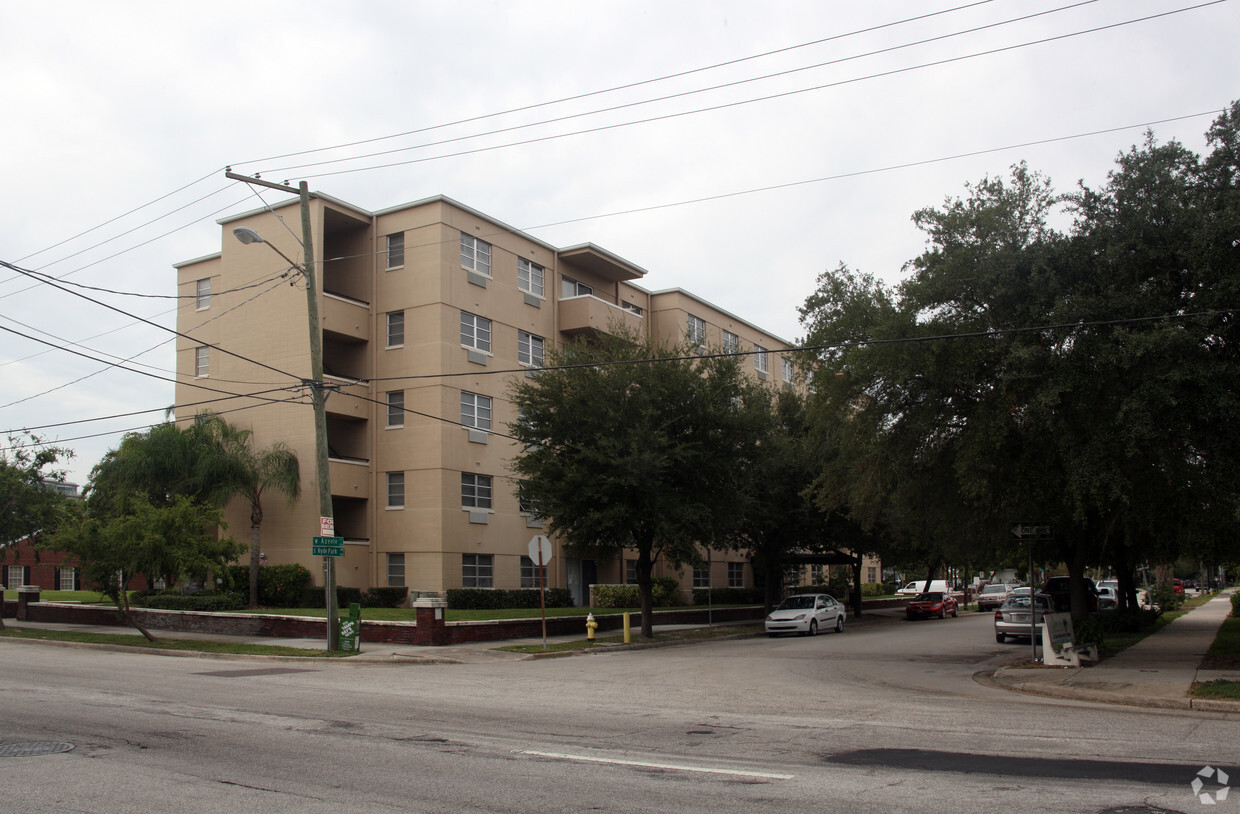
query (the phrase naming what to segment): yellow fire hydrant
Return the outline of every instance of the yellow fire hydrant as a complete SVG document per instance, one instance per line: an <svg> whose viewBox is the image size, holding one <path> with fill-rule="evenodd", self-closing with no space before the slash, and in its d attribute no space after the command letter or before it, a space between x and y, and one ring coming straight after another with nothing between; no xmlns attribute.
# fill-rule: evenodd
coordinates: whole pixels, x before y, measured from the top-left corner
<svg viewBox="0 0 1240 814"><path fill-rule="evenodd" d="M587 617L586 623L587 633L587 640L590 642L594 642L595 638L595 632L598 626L598 624L591 612Z"/></svg>

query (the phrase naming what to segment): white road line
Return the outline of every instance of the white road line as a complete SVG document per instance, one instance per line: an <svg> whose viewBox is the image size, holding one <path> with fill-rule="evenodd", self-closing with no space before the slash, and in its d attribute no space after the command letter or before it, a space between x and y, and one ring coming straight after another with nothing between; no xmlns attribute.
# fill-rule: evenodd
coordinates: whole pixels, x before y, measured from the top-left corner
<svg viewBox="0 0 1240 814"><path fill-rule="evenodd" d="M780 780L794 779L795 775L694 766L635 761L597 757L525 750L521 754L555 759L648 768L738 776Z"/></svg>

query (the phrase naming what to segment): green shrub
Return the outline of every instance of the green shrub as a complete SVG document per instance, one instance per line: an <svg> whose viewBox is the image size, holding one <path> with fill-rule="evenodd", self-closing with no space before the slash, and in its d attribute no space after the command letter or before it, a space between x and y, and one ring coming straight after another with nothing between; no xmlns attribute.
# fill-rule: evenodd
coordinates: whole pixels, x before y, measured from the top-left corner
<svg viewBox="0 0 1240 814"><path fill-rule="evenodd" d="M1150 602L1159 608L1164 611L1172 611L1180 607L1183 603L1185 599L1184 595L1176 593L1170 585L1164 585L1154 588L1150 593Z"/></svg>
<svg viewBox="0 0 1240 814"><path fill-rule="evenodd" d="M641 603L639 587L635 585L594 585L593 606L603 608L631 608L640 607ZM677 591L678 581L668 577L657 577L652 580L652 602L655 607L668 607L680 605L681 601Z"/></svg>
<svg viewBox="0 0 1240 814"><path fill-rule="evenodd" d="M301 589L299 603L287 607L326 608L325 588L321 586L310 586ZM336 591L338 608L347 608L349 604L355 603L362 604L362 592L361 588L337 586Z"/></svg>
<svg viewBox="0 0 1240 814"><path fill-rule="evenodd" d="M540 607L539 591L535 589L486 589L463 588L447 590L448 608L459 610L527 609ZM564 588L550 588L545 591L545 606L555 608L574 607L571 592Z"/></svg>
<svg viewBox="0 0 1240 814"><path fill-rule="evenodd" d="M744 605L749 604L762 604L764 600L763 590L754 588L718 588L714 589L693 589L693 605L706 605L710 603L719 605L726 604Z"/></svg>
<svg viewBox="0 0 1240 814"><path fill-rule="evenodd" d="M217 594L206 594L202 593L186 595L172 594L160 592L142 598L140 602L134 602L131 596L131 603L150 609L175 610L206 612L219 612L237 610L245 607L248 599L238 594L229 593Z"/></svg>
<svg viewBox="0 0 1240 814"><path fill-rule="evenodd" d="M393 608L402 607L405 603L408 592L407 587L375 587L362 592L361 599L361 606L369 608Z"/></svg>
<svg viewBox="0 0 1240 814"><path fill-rule="evenodd" d="M1232 594L1230 599L1232 607L1232 616L1235 617L1240 618L1240 591Z"/></svg>
<svg viewBox="0 0 1240 814"><path fill-rule="evenodd" d="M863 583L862 588L862 597L875 597L885 595L887 592L886 587L880 583Z"/></svg>
<svg viewBox="0 0 1240 814"><path fill-rule="evenodd" d="M312 573L299 563L277 565L265 565L259 567L259 605L266 607L305 607L301 604L303 592L312 582ZM249 574L249 565L229 565L221 577L228 590L248 596Z"/></svg>

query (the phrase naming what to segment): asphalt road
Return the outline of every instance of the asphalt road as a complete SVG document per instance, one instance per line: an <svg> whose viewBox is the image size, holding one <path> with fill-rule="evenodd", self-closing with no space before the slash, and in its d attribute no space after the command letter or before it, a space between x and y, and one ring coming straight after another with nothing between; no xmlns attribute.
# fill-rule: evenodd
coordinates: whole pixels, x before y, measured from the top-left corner
<svg viewBox="0 0 1240 814"><path fill-rule="evenodd" d="M1202 810L1189 785L1202 767L1220 767L1240 780L1240 716L1065 702L1019 695L987 685L977 674L1026 655L1022 645L994 643L988 614L910 623L894 620L850 624L843 634L768 639L761 637L691 646L510 663L389 665L307 664L178 658L0 642L0 743L72 743L69 752L0 758L0 811L129 812L348 812L791 811L1114 812ZM1240 810L1240 792L1209 810Z"/></svg>

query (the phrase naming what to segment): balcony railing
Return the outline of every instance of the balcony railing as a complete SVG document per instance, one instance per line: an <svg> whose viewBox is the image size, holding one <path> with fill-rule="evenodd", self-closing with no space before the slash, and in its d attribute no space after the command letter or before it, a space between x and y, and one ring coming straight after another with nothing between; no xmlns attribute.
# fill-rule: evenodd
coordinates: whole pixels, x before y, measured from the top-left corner
<svg viewBox="0 0 1240 814"><path fill-rule="evenodd" d="M614 305L593 295L581 295L559 300L560 331L564 334L574 335L586 332L605 333L614 333L618 327L639 334L642 330L643 316L626 308Z"/></svg>

